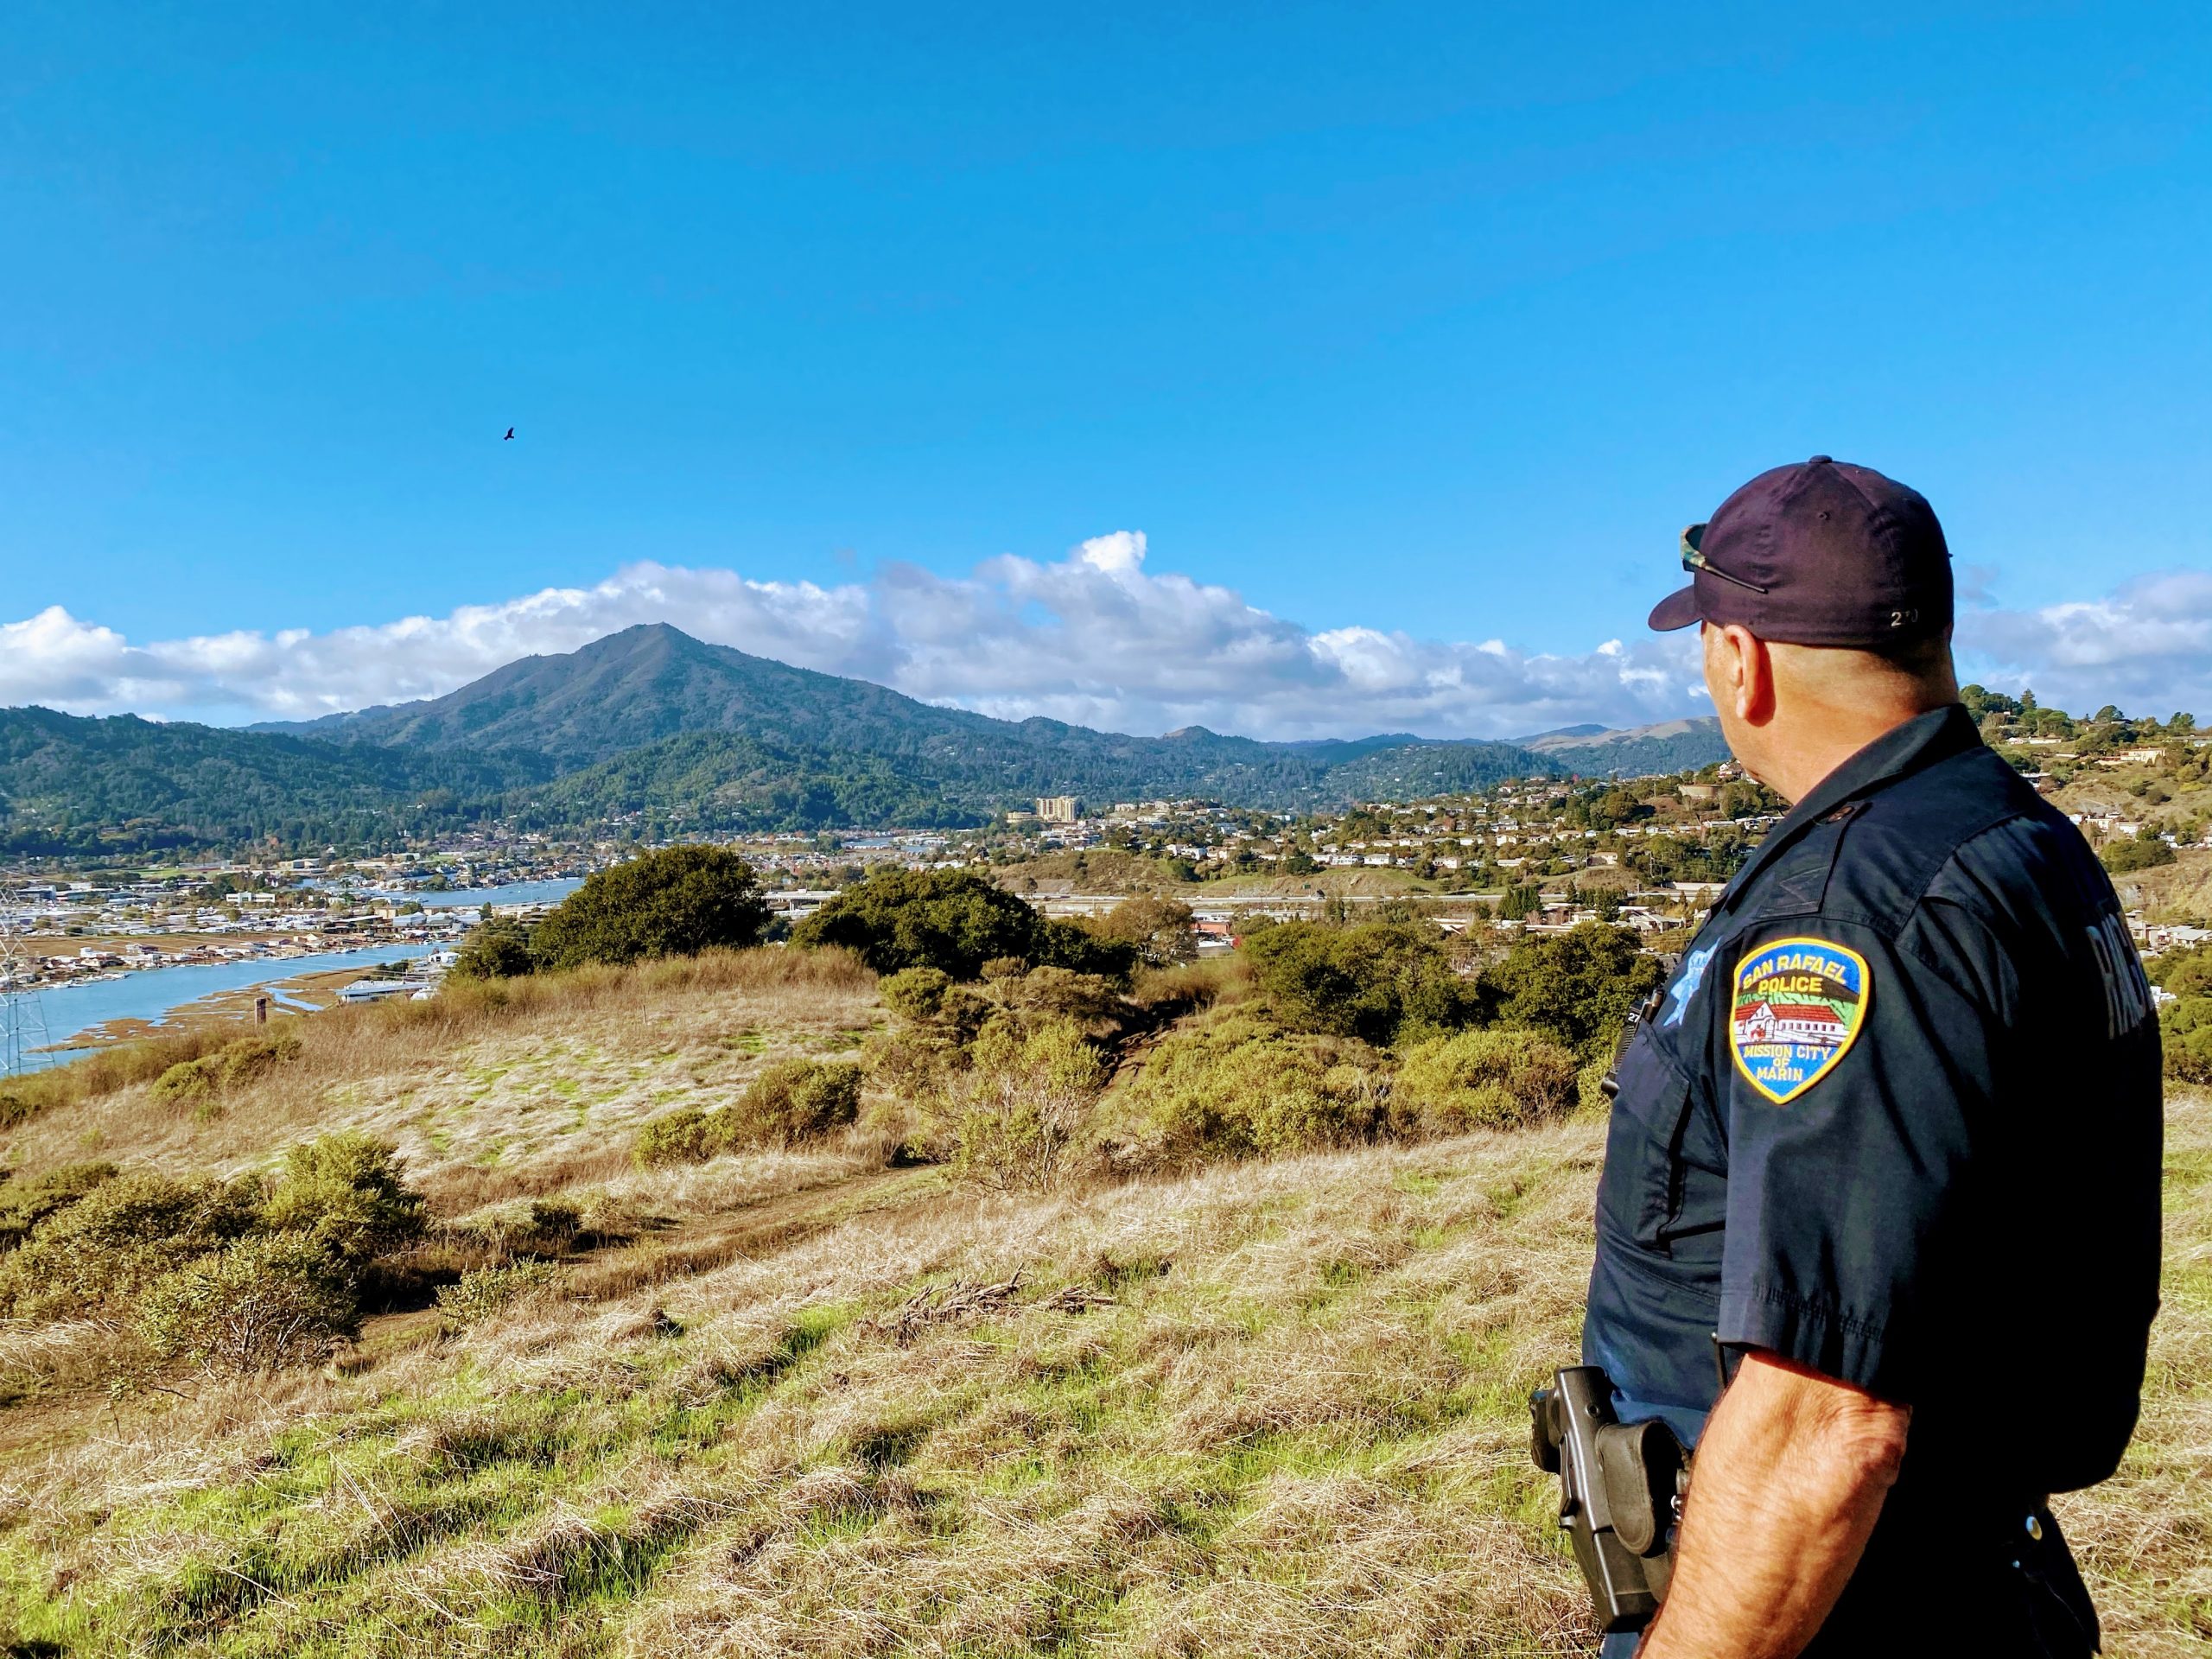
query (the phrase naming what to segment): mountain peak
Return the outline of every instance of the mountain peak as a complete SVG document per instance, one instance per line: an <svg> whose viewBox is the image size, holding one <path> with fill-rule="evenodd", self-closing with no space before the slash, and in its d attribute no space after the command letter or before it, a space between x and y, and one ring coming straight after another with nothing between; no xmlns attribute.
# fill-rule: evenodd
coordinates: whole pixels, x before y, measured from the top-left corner
<svg viewBox="0 0 2212 1659"><path fill-rule="evenodd" d="M907 729L910 741L976 732L998 725L980 715L925 705L877 684L824 674L698 639L667 622L637 623L567 652L521 658L442 697L327 718L304 726L267 725L260 728L390 746L540 755L558 772L582 767L684 733L722 732L771 741L834 745L859 728L893 723Z"/></svg>
<svg viewBox="0 0 2212 1659"><path fill-rule="evenodd" d="M665 654L691 651L716 650L666 621L638 623L591 641L571 652L561 653L533 660L559 660L563 658L601 660L654 652Z"/></svg>

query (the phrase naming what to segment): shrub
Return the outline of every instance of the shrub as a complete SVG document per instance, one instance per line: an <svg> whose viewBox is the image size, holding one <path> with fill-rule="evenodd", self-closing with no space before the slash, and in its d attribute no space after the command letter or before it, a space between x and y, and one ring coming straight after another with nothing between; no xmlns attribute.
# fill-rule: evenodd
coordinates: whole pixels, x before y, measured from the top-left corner
<svg viewBox="0 0 2212 1659"><path fill-rule="evenodd" d="M632 1158L642 1167L649 1168L705 1161L721 1150L720 1128L714 1116L696 1107L681 1107L643 1124L633 1144Z"/></svg>
<svg viewBox="0 0 2212 1659"><path fill-rule="evenodd" d="M1601 1058L1584 1064L1577 1073L1577 1110L1582 1114L1602 1116L1611 1112L1611 1100L1602 1086L1612 1070L1610 1059Z"/></svg>
<svg viewBox="0 0 2212 1659"><path fill-rule="evenodd" d="M1124 1005L1122 994L1113 981L1103 976L1079 973L1059 966L1043 966L992 985L992 995L1000 1007L1012 1013L1025 1024L1057 1020L1072 1021L1091 1037L1102 1036L1117 1026Z"/></svg>
<svg viewBox="0 0 2212 1659"><path fill-rule="evenodd" d="M941 969L924 967L905 969L881 981L886 1002L902 1024L895 1046L903 1049L927 1071L939 1059L969 1044L985 1020L1001 1007L1007 981L995 982L988 991L973 985L957 983Z"/></svg>
<svg viewBox="0 0 2212 1659"><path fill-rule="evenodd" d="M528 1228L533 1236L556 1248L565 1248L575 1242L584 1229L584 1207L573 1200L555 1198L531 1199L527 1213Z"/></svg>
<svg viewBox="0 0 2212 1659"><path fill-rule="evenodd" d="M1632 931L1599 923L1585 923L1560 934L1522 940L1482 976L1483 999L1499 1021L1541 1031L1571 1049L1585 1062L1610 1057L1630 1012L1666 977L1662 963L1642 950Z"/></svg>
<svg viewBox="0 0 2212 1659"><path fill-rule="evenodd" d="M633 1159L643 1167L702 1161L734 1149L766 1145L790 1145L817 1138L851 1123L857 1118L864 1070L857 1062L792 1058L766 1068L732 1105L711 1112L682 1107L644 1125L633 1146Z"/></svg>
<svg viewBox="0 0 2212 1659"><path fill-rule="evenodd" d="M1515 1128L1566 1114L1578 1104L1578 1060L1573 1053L1542 1033L1496 1026L1433 1039L1414 1046L1404 1055L1394 1087L1394 1103L1419 1111L1427 1127L1441 1130L1471 1127Z"/></svg>
<svg viewBox="0 0 2212 1659"><path fill-rule="evenodd" d="M889 1033L874 1033L863 1042L862 1058L869 1078L893 1103L917 1100L939 1086L947 1073L958 1070L964 1059L964 1048L958 1044L937 1040L926 1029L918 1027Z"/></svg>
<svg viewBox="0 0 2212 1659"><path fill-rule="evenodd" d="M455 1283L439 1289L435 1302L448 1328L462 1328L549 1292L556 1283L558 1269L550 1262L531 1262L500 1267L479 1268L464 1272Z"/></svg>
<svg viewBox="0 0 2212 1659"><path fill-rule="evenodd" d="M1073 1022L1092 1041L1108 1038L1142 1014L1112 978L1046 966L990 979L982 987L957 984L939 969L909 969L881 981L886 1001L900 1020L897 1030L869 1038L863 1052L867 1071L893 1099L886 1106L885 1128L903 1103L920 1103L942 1093L971 1064L973 1046L988 1022L997 1020L1024 1034L1054 1022Z"/></svg>
<svg viewBox="0 0 2212 1659"><path fill-rule="evenodd" d="M260 1223L268 1231L302 1233L340 1261L358 1267L421 1236L426 1224L424 1199L404 1183L395 1147L358 1132L340 1132L289 1149L283 1171L260 1211Z"/></svg>
<svg viewBox="0 0 2212 1659"><path fill-rule="evenodd" d="M930 1110L957 1173L990 1186L1039 1188L1051 1185L1061 1173L1070 1151L1084 1134L1108 1073L1104 1059L1073 1020L1052 1019L1025 1033L1014 1020L1001 1017L988 1023L976 1039L969 1069L951 1080Z"/></svg>
<svg viewBox="0 0 2212 1659"><path fill-rule="evenodd" d="M1141 1159L1170 1163L1274 1155L1359 1143L1391 1128L1384 1058L1359 1039L1287 1031L1270 1017L1239 1008L1211 1022L1171 1034L1153 1051L1125 1094L1126 1127Z"/></svg>
<svg viewBox="0 0 2212 1659"><path fill-rule="evenodd" d="M27 1182L10 1180L0 1189L0 1251L16 1248L45 1218L71 1205L118 1173L116 1165L108 1162L88 1162L62 1166Z"/></svg>
<svg viewBox="0 0 2212 1659"><path fill-rule="evenodd" d="M935 1018L954 982L950 975L939 968L917 965L893 974L880 982L880 993L887 1007L894 1015L912 1022Z"/></svg>
<svg viewBox="0 0 2212 1659"><path fill-rule="evenodd" d="M1141 970L1135 977L1128 997L1137 1015L1148 1022L1161 1023L1220 1004L1239 1001L1249 995L1253 986L1251 961L1241 952L1165 969Z"/></svg>
<svg viewBox="0 0 2212 1659"><path fill-rule="evenodd" d="M2212 945L2198 945L2177 951L2166 952L2144 964L2151 981L2177 997L2212 995Z"/></svg>
<svg viewBox="0 0 2212 1659"><path fill-rule="evenodd" d="M726 848L691 843L650 852L611 869L595 873L541 922L530 938L531 951L540 969L562 969L593 963L620 964L652 957L693 954L715 947L743 947L757 944L769 925L771 913L759 894L757 874L744 859Z"/></svg>
<svg viewBox="0 0 2212 1659"><path fill-rule="evenodd" d="M250 1180L226 1182L204 1177L182 1181L149 1173L136 1173L105 1179L73 1202L48 1214L0 1267L0 1308L21 1319L40 1319L112 1312L164 1273L251 1230L259 1188Z"/></svg>
<svg viewBox="0 0 2212 1659"><path fill-rule="evenodd" d="M194 1100L212 1096L216 1089L216 1074L213 1066L214 1056L206 1056L194 1060L181 1062L166 1070L154 1083L151 1090L156 1098L170 1101Z"/></svg>
<svg viewBox="0 0 2212 1659"><path fill-rule="evenodd" d="M862 1066L849 1061L818 1061L794 1058L770 1066L753 1080L740 1100L727 1110L728 1136L734 1144L791 1144L814 1139L853 1122L857 1116L863 1073Z"/></svg>
<svg viewBox="0 0 2212 1659"><path fill-rule="evenodd" d="M2108 842L2099 849L2099 857L2108 871L2118 874L2172 864L2177 860L2175 849L2147 825L2133 836Z"/></svg>
<svg viewBox="0 0 2212 1659"><path fill-rule="evenodd" d="M531 974L536 967L529 929L512 918L494 918L478 927L463 944L448 976L461 981L481 981L516 977Z"/></svg>
<svg viewBox="0 0 2212 1659"><path fill-rule="evenodd" d="M841 945L852 950L879 974L891 976L912 968L932 968L957 981L977 978L985 962L1004 957L1029 957L1042 918L1028 904L969 871L918 871L886 868L847 889L797 925L791 940L798 946Z"/></svg>
<svg viewBox="0 0 2212 1659"><path fill-rule="evenodd" d="M1054 918L1042 918L1031 959L1038 965L1126 982L1138 961L1138 949L1133 943L1104 938L1077 923Z"/></svg>
<svg viewBox="0 0 2212 1659"><path fill-rule="evenodd" d="M2177 1081L2202 1085L2212 1085L2212 995L2184 995L2165 1004L2159 1013L2165 1073Z"/></svg>
<svg viewBox="0 0 2212 1659"><path fill-rule="evenodd" d="M587 1230L582 1205L567 1198L540 1198L505 1206L493 1212L477 1214L454 1230L454 1233L482 1244L503 1256L522 1257L564 1255L582 1239Z"/></svg>
<svg viewBox="0 0 2212 1659"><path fill-rule="evenodd" d="M171 1065L154 1082L151 1091L156 1098L172 1102L205 1101L243 1087L298 1056L302 1044L296 1032L282 1027L273 1031L237 1039L207 1054Z"/></svg>
<svg viewBox="0 0 2212 1659"><path fill-rule="evenodd" d="M1455 972L1440 931L1428 924L1370 923L1339 927L1312 923L1290 923L1268 930L1247 943L1256 980L1281 1022L1298 1032L1357 1037L1373 1045L1394 1041L1408 1027L1425 1031L1451 1030L1470 1022L1479 1013L1475 986Z"/></svg>
<svg viewBox="0 0 2212 1659"><path fill-rule="evenodd" d="M359 1286L373 1258L417 1236L424 1226L423 1198L404 1185L391 1147L358 1135L340 1135L292 1149L273 1189L256 1177L172 1179L150 1173L117 1173L110 1165L62 1169L15 1192L5 1217L25 1230L20 1246L0 1261L0 1313L29 1319L131 1318L156 1353L220 1370L256 1370L321 1353L356 1323Z"/></svg>
<svg viewBox="0 0 2212 1659"><path fill-rule="evenodd" d="M974 872L880 869L822 906L793 930L792 943L802 947L841 946L852 950L879 974L891 976L913 968L934 968L954 980L976 980L987 964L1003 958L1125 979L1135 960L1135 948L1122 942L1101 938L1072 923L1048 920L1021 899Z"/></svg>
<svg viewBox="0 0 2212 1659"><path fill-rule="evenodd" d="M150 1348L164 1358L181 1358L210 1371L235 1374L264 1371L326 1357L337 1339L358 1330L358 1311L344 1266L313 1237L295 1231L247 1237L175 1268L151 1284L138 1301L136 1323Z"/></svg>

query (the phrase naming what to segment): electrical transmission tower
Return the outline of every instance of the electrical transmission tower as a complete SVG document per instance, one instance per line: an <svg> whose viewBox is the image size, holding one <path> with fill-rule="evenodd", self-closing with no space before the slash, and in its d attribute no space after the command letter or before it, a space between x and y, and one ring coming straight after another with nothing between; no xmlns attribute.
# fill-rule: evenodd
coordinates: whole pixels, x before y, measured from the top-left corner
<svg viewBox="0 0 2212 1659"><path fill-rule="evenodd" d="M12 1076L24 1070L51 1064L54 1057L43 1052L50 1042L41 1002L34 979L34 963L23 939L29 920L23 906L11 895L0 899L0 1077Z"/></svg>

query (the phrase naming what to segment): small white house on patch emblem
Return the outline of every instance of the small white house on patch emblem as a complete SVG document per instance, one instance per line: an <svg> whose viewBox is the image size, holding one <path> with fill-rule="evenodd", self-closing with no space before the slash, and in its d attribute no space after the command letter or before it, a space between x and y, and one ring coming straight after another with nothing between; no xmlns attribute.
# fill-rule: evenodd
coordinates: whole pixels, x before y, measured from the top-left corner
<svg viewBox="0 0 2212 1659"><path fill-rule="evenodd" d="M1833 942L1810 937L1772 941L1744 957L1733 979L1729 1041L1737 1067L1762 1096L1784 1105L1805 1091L1841 1061L1863 1025L1871 995L1871 975L1862 957Z"/></svg>

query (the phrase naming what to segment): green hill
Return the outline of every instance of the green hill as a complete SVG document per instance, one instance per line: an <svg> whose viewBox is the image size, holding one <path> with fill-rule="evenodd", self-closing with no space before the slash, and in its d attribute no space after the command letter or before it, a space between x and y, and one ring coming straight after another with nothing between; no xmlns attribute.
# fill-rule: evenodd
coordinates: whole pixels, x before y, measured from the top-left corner
<svg viewBox="0 0 2212 1659"><path fill-rule="evenodd" d="M384 845L493 817L557 834L635 813L654 828L707 832L810 830L856 824L969 825L1040 795L1074 794L1091 801L1198 797L1239 806L1294 811L1489 788L1512 777L1657 771L1701 764L1720 753L1712 721L1681 721L1624 734L1577 727L1521 743L1430 741L1402 734L1306 742L1270 743L1192 727L1153 738L1105 732L1039 718L1011 721L923 702L869 682L817 672L697 640L665 624L627 628L565 655L525 658L435 700L235 731L124 717L92 721L35 709L0 711L0 851L34 855L138 855L165 849L230 848L272 837L283 848Z"/></svg>
<svg viewBox="0 0 2212 1659"><path fill-rule="evenodd" d="M451 829L480 814L484 804L544 777L545 767L533 757L429 754L122 716L102 719L75 717L38 708L0 709L0 853L42 856L144 854L170 849L238 845L274 836L284 846L382 842Z"/></svg>
<svg viewBox="0 0 2212 1659"><path fill-rule="evenodd" d="M1512 744L1432 744L1402 734L1351 741L1268 743L1190 727L1154 739L1109 733L1040 718L1014 722L922 702L868 682L824 674L697 640L665 624L633 626L564 656L524 658L441 699L257 730L439 753L463 750L527 756L556 773L602 767L593 782L543 799L685 813L705 818L734 810L751 822L766 813L776 828L828 821L804 803L851 802L876 821L958 822L1042 794L1205 796L1252 807L1294 808L1357 798L1419 773L1424 788L1472 789L1552 766ZM1424 758L1434 753L1444 783L1428 784ZM645 792L624 798L625 784Z"/></svg>

